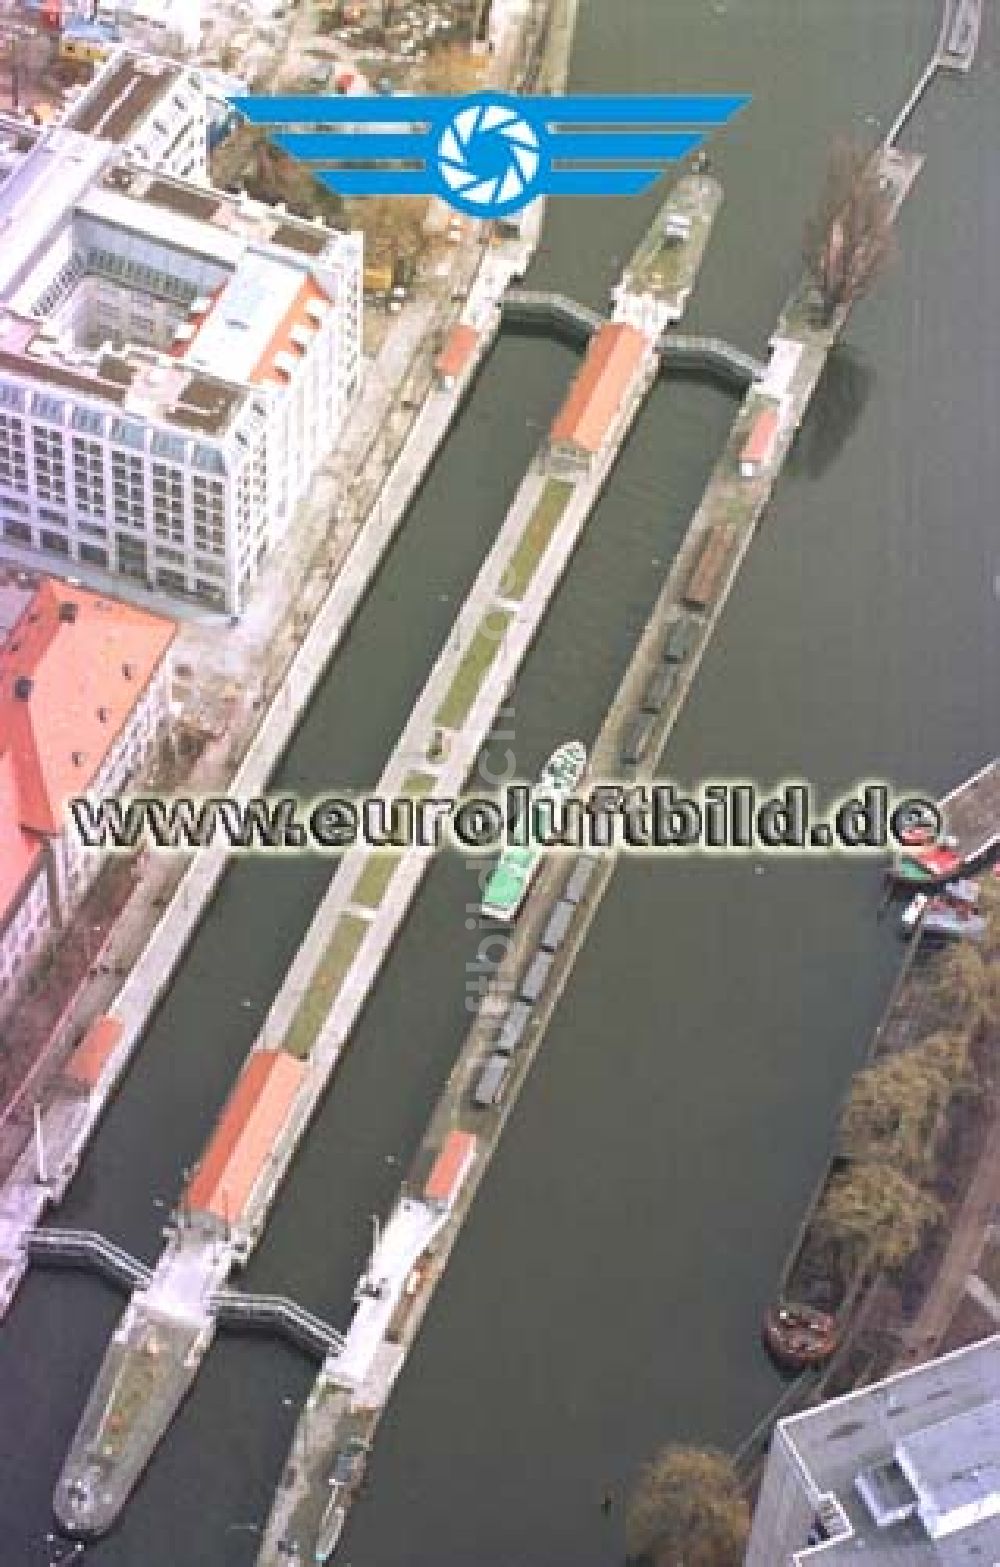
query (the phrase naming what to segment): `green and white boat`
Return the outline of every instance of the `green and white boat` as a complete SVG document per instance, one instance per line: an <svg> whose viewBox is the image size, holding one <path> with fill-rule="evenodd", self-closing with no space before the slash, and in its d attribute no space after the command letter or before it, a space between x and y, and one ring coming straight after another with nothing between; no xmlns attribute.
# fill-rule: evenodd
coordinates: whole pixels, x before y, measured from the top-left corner
<svg viewBox="0 0 1000 1567"><path fill-rule="evenodd" d="M481 907L483 916L507 924L515 918L523 903L539 865L543 848L531 845L530 838L525 844L512 844L503 852L487 882ZM532 803L535 807L542 799L557 802L571 795L583 775L587 760L586 748L580 741L568 741L559 746L549 759L532 791ZM513 837L530 836L517 829Z"/></svg>

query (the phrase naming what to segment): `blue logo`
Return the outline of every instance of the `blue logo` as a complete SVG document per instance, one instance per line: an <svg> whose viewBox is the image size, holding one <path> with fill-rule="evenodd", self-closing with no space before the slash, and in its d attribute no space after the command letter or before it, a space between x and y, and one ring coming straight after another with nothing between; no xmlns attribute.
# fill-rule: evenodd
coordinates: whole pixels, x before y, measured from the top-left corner
<svg viewBox="0 0 1000 1567"><path fill-rule="evenodd" d="M296 128L271 131L274 144L311 167L317 179L342 196L437 196L459 211L481 219L505 218L545 195L635 195L658 180L665 165L701 147L707 129L724 124L749 100L743 96L575 97L519 97L488 91L461 97L379 96L236 97L232 105L254 125Z"/></svg>

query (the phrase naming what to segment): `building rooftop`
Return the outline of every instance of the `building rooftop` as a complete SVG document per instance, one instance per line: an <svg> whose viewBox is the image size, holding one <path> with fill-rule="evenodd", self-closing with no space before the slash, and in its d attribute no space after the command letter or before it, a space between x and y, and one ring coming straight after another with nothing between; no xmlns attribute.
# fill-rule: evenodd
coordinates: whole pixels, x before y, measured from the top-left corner
<svg viewBox="0 0 1000 1567"><path fill-rule="evenodd" d="M13 757L10 752L0 749L0 930L4 929L13 913L18 909L25 885L40 869L42 861L42 841L24 830L20 823L17 778Z"/></svg>
<svg viewBox="0 0 1000 1567"><path fill-rule="evenodd" d="M748 436L741 453L741 461L754 464L763 463L769 460L779 431L779 411L773 406L760 408L753 420Z"/></svg>
<svg viewBox="0 0 1000 1567"><path fill-rule="evenodd" d="M107 1062L122 1037L124 1026L120 1020L111 1015L105 1015L96 1019L87 1030L65 1066L64 1075L73 1085L89 1091L97 1086Z"/></svg>
<svg viewBox="0 0 1000 1567"><path fill-rule="evenodd" d="M183 71L168 61L121 53L110 62L108 68L97 75L90 90L81 95L67 115L66 124L84 135L118 143L124 141L137 129L153 107L174 85Z"/></svg>
<svg viewBox="0 0 1000 1567"><path fill-rule="evenodd" d="M606 439L622 405L622 401L647 348L646 337L636 328L624 323L611 323L601 327L589 342L584 362L551 429L550 440L554 443L570 445L592 454L598 451Z"/></svg>
<svg viewBox="0 0 1000 1567"><path fill-rule="evenodd" d="M302 269L277 258L249 252L238 266L218 297L210 314L184 355L185 363L236 381L249 382L268 348L278 323L293 309L303 283Z"/></svg>
<svg viewBox="0 0 1000 1567"><path fill-rule="evenodd" d="M320 255L326 248L330 240L330 235L326 228L303 220L299 222L289 221L281 222L274 230L270 236L272 244L314 257Z"/></svg>
<svg viewBox="0 0 1000 1567"><path fill-rule="evenodd" d="M816 1496L835 1495L849 1528L841 1538L799 1550L791 1559L808 1567L855 1567L861 1559L876 1567L990 1567L1000 1560L1000 1334L778 1423L781 1441L790 1449Z"/></svg>
<svg viewBox="0 0 1000 1567"><path fill-rule="evenodd" d="M433 1165L424 1188L424 1198L430 1202L438 1202L451 1205L467 1174L475 1153L477 1140L473 1134L456 1129L449 1132Z"/></svg>
<svg viewBox="0 0 1000 1567"><path fill-rule="evenodd" d="M267 1164L277 1137L286 1125L307 1065L283 1051L254 1051L233 1089L183 1199L184 1207L190 1211L210 1215L228 1225L239 1221Z"/></svg>
<svg viewBox="0 0 1000 1567"><path fill-rule="evenodd" d="M169 210L208 221L214 216L220 205L220 198L212 192L203 191L182 182L155 178L148 181L142 197L145 202L163 206Z"/></svg>
<svg viewBox="0 0 1000 1567"><path fill-rule="evenodd" d="M40 835L56 835L63 830L66 801L90 788L124 726L169 650L176 631L174 621L45 577L0 649L0 756L8 756L16 786L15 819L23 830Z"/></svg>
<svg viewBox="0 0 1000 1567"><path fill-rule="evenodd" d="M35 142L0 187L0 298L8 298L41 251L51 245L54 233L68 223L72 208L102 171L110 155L107 147L60 125Z"/></svg>
<svg viewBox="0 0 1000 1567"><path fill-rule="evenodd" d="M464 371L477 347L480 334L472 325L458 321L451 329L435 364L435 369L440 376L448 378L457 378Z"/></svg>

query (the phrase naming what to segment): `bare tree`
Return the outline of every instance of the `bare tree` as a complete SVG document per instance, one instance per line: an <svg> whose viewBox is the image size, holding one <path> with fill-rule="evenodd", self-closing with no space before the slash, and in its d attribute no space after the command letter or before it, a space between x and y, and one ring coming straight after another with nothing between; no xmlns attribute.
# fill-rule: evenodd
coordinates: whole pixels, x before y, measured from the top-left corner
<svg viewBox="0 0 1000 1567"><path fill-rule="evenodd" d="M823 322L828 324L839 308L850 305L863 295L892 258L895 249L890 193L882 188L875 159L866 148L843 138L834 144L828 162L825 184L818 211L805 225L804 252L806 264L820 292Z"/></svg>
<svg viewBox="0 0 1000 1567"><path fill-rule="evenodd" d="M740 1567L745 1553L749 1524L748 1507L732 1461L723 1453L671 1444L660 1451L642 1470L626 1511L626 1540L629 1563L639 1567Z"/></svg>

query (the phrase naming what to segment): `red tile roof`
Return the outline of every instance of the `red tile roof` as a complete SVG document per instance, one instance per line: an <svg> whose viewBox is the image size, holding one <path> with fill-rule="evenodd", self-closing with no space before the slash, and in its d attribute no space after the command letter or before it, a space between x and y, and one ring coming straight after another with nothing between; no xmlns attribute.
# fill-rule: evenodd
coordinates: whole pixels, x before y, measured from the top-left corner
<svg viewBox="0 0 1000 1567"><path fill-rule="evenodd" d="M749 435L741 453L741 463L756 465L769 461L779 429L778 411L770 407L759 411L753 422Z"/></svg>
<svg viewBox="0 0 1000 1567"><path fill-rule="evenodd" d="M424 1197L429 1201L436 1201L451 1204L464 1179L475 1152L477 1138L472 1134L453 1129L447 1136L431 1170L424 1189Z"/></svg>
<svg viewBox="0 0 1000 1567"><path fill-rule="evenodd" d="M601 448L621 407L623 398L637 370L647 346L647 340L639 330L625 323L612 323L602 326L590 341L584 362L551 429L550 440L554 443L573 446L593 455Z"/></svg>
<svg viewBox="0 0 1000 1567"><path fill-rule="evenodd" d="M20 902L24 890L30 878L37 873L41 863L42 847L39 840L24 830L21 825L16 774L13 759L9 752L0 751L0 929L4 926Z"/></svg>
<svg viewBox="0 0 1000 1567"><path fill-rule="evenodd" d="M479 342L479 333L470 325L459 322L453 326L435 363L436 372L442 377L457 378L467 366Z"/></svg>
<svg viewBox="0 0 1000 1567"><path fill-rule="evenodd" d="M97 1085L107 1061L121 1038L124 1028L120 1020L110 1015L106 1015L95 1020L74 1052L65 1068L65 1076L79 1086L90 1089Z"/></svg>
<svg viewBox="0 0 1000 1567"><path fill-rule="evenodd" d="M203 1155L198 1168L185 1193L184 1204L190 1211L210 1214L229 1224L239 1222L276 1141L286 1124L306 1068L303 1062L287 1053L261 1050L253 1053L232 1092Z"/></svg>
<svg viewBox="0 0 1000 1567"><path fill-rule="evenodd" d="M17 784L17 813L20 826L30 832L51 836L61 832L66 801L89 788L142 695L164 659L176 633L175 622L51 579L44 579L0 650L0 754L10 756Z"/></svg>
<svg viewBox="0 0 1000 1567"><path fill-rule="evenodd" d="M281 374L281 369L274 362L282 352L298 355L303 352L292 339L292 333L298 327L303 326L315 330L317 324L309 314L308 306L314 302L330 303L330 295L310 277L303 282L290 306L275 331L264 353L258 361L249 379L255 384L264 383Z"/></svg>

